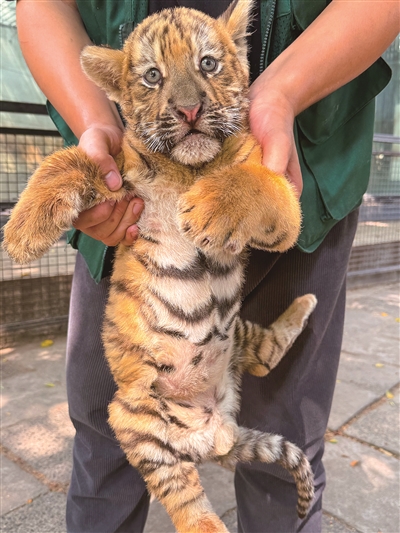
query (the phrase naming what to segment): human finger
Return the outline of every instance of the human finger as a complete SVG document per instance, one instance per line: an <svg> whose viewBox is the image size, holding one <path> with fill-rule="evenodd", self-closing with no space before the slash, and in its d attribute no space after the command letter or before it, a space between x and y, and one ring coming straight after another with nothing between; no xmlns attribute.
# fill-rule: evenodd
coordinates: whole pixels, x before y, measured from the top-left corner
<svg viewBox="0 0 400 533"><path fill-rule="evenodd" d="M114 229L107 237L102 239L103 242L109 246L115 246L121 242L122 242L126 245L131 245L137 237L138 233L138 229L136 225L139 219L144 207L143 201L138 198L134 198L129 203ZM115 220L119 219L119 214L116 214ZM112 222L113 218L113 213L110 218ZM109 228L113 226L108 226Z"/></svg>

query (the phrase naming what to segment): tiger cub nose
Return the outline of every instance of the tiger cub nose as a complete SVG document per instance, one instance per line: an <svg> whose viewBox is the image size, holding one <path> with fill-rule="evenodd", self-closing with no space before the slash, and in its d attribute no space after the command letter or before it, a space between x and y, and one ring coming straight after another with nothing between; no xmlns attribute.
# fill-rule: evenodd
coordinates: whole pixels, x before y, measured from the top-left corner
<svg viewBox="0 0 400 533"><path fill-rule="evenodd" d="M201 116L202 112L202 106L201 102L191 106L178 106L177 109L178 115L188 123L193 124L195 123L197 119Z"/></svg>

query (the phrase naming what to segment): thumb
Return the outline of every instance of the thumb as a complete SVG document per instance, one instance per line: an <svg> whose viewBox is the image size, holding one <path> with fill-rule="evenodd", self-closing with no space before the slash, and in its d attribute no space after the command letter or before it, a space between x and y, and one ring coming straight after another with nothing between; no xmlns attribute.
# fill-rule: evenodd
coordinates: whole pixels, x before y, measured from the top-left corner
<svg viewBox="0 0 400 533"><path fill-rule="evenodd" d="M105 180L107 187L112 191L118 191L122 186L122 179L117 165L114 159L110 153L110 139L106 131L96 128L85 130L80 139L79 145L87 154L100 168ZM115 153L119 153L120 147L118 151L114 149Z"/></svg>
<svg viewBox="0 0 400 533"><path fill-rule="evenodd" d="M296 195L299 199L302 191L303 185L301 170L298 156L294 139L290 138L285 134L280 135L276 133L265 142L265 138L261 147L263 155L262 164L278 174L283 175L294 187Z"/></svg>
<svg viewBox="0 0 400 533"><path fill-rule="evenodd" d="M111 191L115 191L119 190L122 186L122 178L119 171L114 159L109 155L104 155L101 159L96 161L100 168L104 176L105 181L107 186Z"/></svg>
<svg viewBox="0 0 400 533"><path fill-rule="evenodd" d="M286 174L290 159L292 150L292 144L286 135L279 132L272 132L272 135L265 136L262 140L261 146L263 155L262 160L262 164L271 170L279 174Z"/></svg>

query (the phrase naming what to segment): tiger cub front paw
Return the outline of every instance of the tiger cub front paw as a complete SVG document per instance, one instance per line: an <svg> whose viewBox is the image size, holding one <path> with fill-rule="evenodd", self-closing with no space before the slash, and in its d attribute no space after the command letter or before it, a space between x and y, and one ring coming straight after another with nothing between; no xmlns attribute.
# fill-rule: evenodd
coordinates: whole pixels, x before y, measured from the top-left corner
<svg viewBox="0 0 400 533"><path fill-rule="evenodd" d="M20 264L25 264L39 258L59 239L63 232L71 228L74 221L81 211L99 203L108 197L113 196L117 199L126 192L122 189L116 193L110 193L103 181L100 169L82 150L76 147L56 152L45 159L30 179L18 202L12 212L10 219L4 229L4 240L3 247L14 261Z"/></svg>
<svg viewBox="0 0 400 533"><path fill-rule="evenodd" d="M224 250L233 254L239 254L247 244L248 236L243 227L244 213L239 213L239 207L235 208L233 199L224 198L223 192L214 179L204 178L199 181L186 193L182 195L178 204L178 221L181 231L189 237L197 247L204 250Z"/></svg>
<svg viewBox="0 0 400 533"><path fill-rule="evenodd" d="M178 206L178 220L182 232L192 239L195 245L205 251L215 249L222 250L238 255L246 245L269 251L285 251L295 244L299 233L301 218L299 204L291 187L283 176L279 176L260 165L242 164L209 175L197 181L180 199Z"/></svg>

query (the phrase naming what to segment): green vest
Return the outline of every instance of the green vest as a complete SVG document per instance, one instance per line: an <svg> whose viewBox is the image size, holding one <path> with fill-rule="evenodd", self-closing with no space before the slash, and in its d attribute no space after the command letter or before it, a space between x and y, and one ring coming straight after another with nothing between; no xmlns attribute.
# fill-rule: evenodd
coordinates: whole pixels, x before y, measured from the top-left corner
<svg viewBox="0 0 400 533"><path fill-rule="evenodd" d="M303 216L303 227L297 246L305 252L313 252L336 223L361 204L362 197L367 188L370 170L374 117L374 98L389 82L391 75L390 67L381 58L366 71L354 80L301 113L295 120L295 135L304 183L301 199ZM330 0L260 0L261 31L264 37L262 56L260 60L261 70L268 65L269 61L293 41L325 8ZM96 45L106 44L114 48L121 48L126 37L147 14L147 0L76 0L79 10L88 34ZM93 277L97 282L102 278L104 257L107 250L105 245L76 230L71 230L68 241L83 254ZM66 145L77 144L77 139L54 108L48 103L49 114L65 140Z"/></svg>

